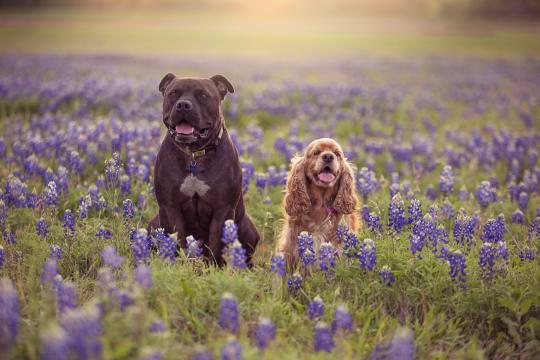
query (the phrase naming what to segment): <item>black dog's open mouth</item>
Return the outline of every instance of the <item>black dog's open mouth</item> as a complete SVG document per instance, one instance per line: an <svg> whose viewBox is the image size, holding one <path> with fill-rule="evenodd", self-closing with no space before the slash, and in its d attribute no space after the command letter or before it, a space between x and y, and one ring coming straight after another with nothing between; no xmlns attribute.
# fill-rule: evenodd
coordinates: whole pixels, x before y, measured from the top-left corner
<svg viewBox="0 0 540 360"><path fill-rule="evenodd" d="M199 129L191 125L186 122L182 122L174 127L169 127L169 132L177 142L187 142L189 143L197 140L197 138L206 138L209 133L209 128Z"/></svg>
<svg viewBox="0 0 540 360"><path fill-rule="evenodd" d="M325 183L331 183L336 177L333 172L331 168L329 166L325 166L322 171L317 175L317 179L322 182Z"/></svg>

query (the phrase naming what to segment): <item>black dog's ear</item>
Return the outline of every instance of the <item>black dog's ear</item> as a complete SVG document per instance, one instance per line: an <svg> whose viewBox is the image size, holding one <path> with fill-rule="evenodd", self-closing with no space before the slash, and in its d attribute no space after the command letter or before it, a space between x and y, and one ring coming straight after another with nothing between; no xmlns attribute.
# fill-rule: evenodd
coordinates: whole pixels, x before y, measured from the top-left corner
<svg viewBox="0 0 540 360"><path fill-rule="evenodd" d="M222 100L224 99L227 93L234 93L234 89L232 85L224 76L220 75L215 75L210 78L213 81L217 88L220 93L221 99Z"/></svg>
<svg viewBox="0 0 540 360"><path fill-rule="evenodd" d="M169 73L165 75L159 84L159 90L163 95L167 86L172 80L176 78L175 74Z"/></svg>

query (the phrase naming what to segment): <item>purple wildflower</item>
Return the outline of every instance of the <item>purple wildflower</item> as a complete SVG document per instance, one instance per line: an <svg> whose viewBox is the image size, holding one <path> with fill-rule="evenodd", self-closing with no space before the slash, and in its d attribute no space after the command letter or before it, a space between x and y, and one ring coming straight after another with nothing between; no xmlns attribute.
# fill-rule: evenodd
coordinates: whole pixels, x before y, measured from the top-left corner
<svg viewBox="0 0 540 360"><path fill-rule="evenodd" d="M364 239L362 246L358 255L360 262L360 267L365 270L372 271L376 264L376 253L375 242L370 239Z"/></svg>
<svg viewBox="0 0 540 360"><path fill-rule="evenodd" d="M152 276L150 268L146 265L145 264L141 264L139 265L138 265L135 271L134 278L135 280L142 288L146 289L150 289L152 286Z"/></svg>
<svg viewBox="0 0 540 360"><path fill-rule="evenodd" d="M316 296L308 305L307 315L309 319L318 321L323 316L324 312L324 303L321 297L320 296Z"/></svg>
<svg viewBox="0 0 540 360"><path fill-rule="evenodd" d="M512 214L512 223L517 224L525 224L525 217L522 211L518 209L516 209Z"/></svg>
<svg viewBox="0 0 540 360"><path fill-rule="evenodd" d="M74 235L75 227L75 219L73 214L70 209L66 209L63 216L63 221L64 233L65 237L71 237Z"/></svg>
<svg viewBox="0 0 540 360"><path fill-rule="evenodd" d="M287 282L289 291L292 293L296 293L297 292L301 289L303 282L303 277L297 272L288 278Z"/></svg>
<svg viewBox="0 0 540 360"><path fill-rule="evenodd" d="M532 261L535 259L537 251L535 250L537 249L533 249L526 247L525 249L521 250L519 254L519 258L523 261L529 260Z"/></svg>
<svg viewBox="0 0 540 360"><path fill-rule="evenodd" d="M469 192L465 186L463 185L459 191L458 194L458 199L463 202L467 201L469 197Z"/></svg>
<svg viewBox="0 0 540 360"><path fill-rule="evenodd" d="M237 301L233 295L229 293L226 293L222 295L220 302L219 319L218 324L224 329L229 331L233 333L237 333L239 326L239 313Z"/></svg>
<svg viewBox="0 0 540 360"><path fill-rule="evenodd" d="M129 195L131 192L131 180L129 176L125 174L121 176L120 177L120 188L121 194L125 195Z"/></svg>
<svg viewBox="0 0 540 360"><path fill-rule="evenodd" d="M149 258L151 250L151 242L148 236L146 229L139 229L134 232L131 238L131 246L132 252L137 262L144 262Z"/></svg>
<svg viewBox="0 0 540 360"><path fill-rule="evenodd" d="M41 283L46 286L50 285L52 284L54 279L58 272L57 271L57 261L54 259L50 259L49 257L44 264L43 270L41 276Z"/></svg>
<svg viewBox="0 0 540 360"><path fill-rule="evenodd" d="M233 242L238 239L238 227L234 222L234 220L228 219L230 220L226 220L223 226L221 238L222 239L220 240L226 244L234 243Z"/></svg>
<svg viewBox="0 0 540 360"><path fill-rule="evenodd" d="M134 205L132 200L131 199L127 199L123 201L123 212L122 214L124 218L126 221L133 218L135 214Z"/></svg>
<svg viewBox="0 0 540 360"><path fill-rule="evenodd" d="M57 187L55 181L50 181L47 185L47 186L43 193L43 201L46 206L51 207L58 205L58 196Z"/></svg>
<svg viewBox="0 0 540 360"><path fill-rule="evenodd" d="M405 224L405 218L403 205L403 201L399 193L393 197L389 207L388 214L389 220L388 227L397 233L401 233L402 229Z"/></svg>
<svg viewBox="0 0 540 360"><path fill-rule="evenodd" d="M117 268L120 267L124 260L124 257L117 255L116 250L113 246L106 246L102 252L102 258L104 263L109 266L113 268Z"/></svg>
<svg viewBox="0 0 540 360"><path fill-rule="evenodd" d="M62 313L68 309L72 309L76 308L76 304L77 298L75 286L71 281L64 280L59 282L57 288L56 287L57 304L59 312Z"/></svg>
<svg viewBox="0 0 540 360"><path fill-rule="evenodd" d="M226 251L227 259L227 264L233 268L244 269L247 267L246 260L246 252L239 241L235 240L232 244L229 244Z"/></svg>
<svg viewBox="0 0 540 360"><path fill-rule="evenodd" d="M190 258L197 258L201 256L203 250L201 246L199 241L195 240L195 238L191 235L190 235L186 237L187 247L187 257Z"/></svg>
<svg viewBox="0 0 540 360"><path fill-rule="evenodd" d="M36 224L36 229L37 235L43 239L44 239L47 237L48 231L48 225L44 218L40 218Z"/></svg>
<svg viewBox="0 0 540 360"><path fill-rule="evenodd" d="M321 245L319 251L319 258L320 266L322 271L329 271L333 269L336 265L337 251L333 245L333 244L326 242Z"/></svg>
<svg viewBox="0 0 540 360"><path fill-rule="evenodd" d="M48 258L57 262L61 260L62 255L63 251L61 247L57 245L53 244L51 244L50 247L50 253Z"/></svg>
<svg viewBox="0 0 540 360"><path fill-rule="evenodd" d="M243 358L242 353L242 349L241 345L239 341L233 338L232 338L225 344L221 351L221 360L242 360Z"/></svg>
<svg viewBox="0 0 540 360"><path fill-rule="evenodd" d="M496 219L489 219L486 223L483 228L483 232L480 237L483 242L496 243L504 240L504 236L507 230L507 224L506 226L504 215L500 214Z"/></svg>
<svg viewBox="0 0 540 360"><path fill-rule="evenodd" d="M333 335L331 329L326 323L322 322L318 322L315 326L314 331L314 348L317 353L323 351L327 352L331 352L335 346L335 343L333 339Z"/></svg>
<svg viewBox="0 0 540 360"><path fill-rule="evenodd" d="M282 277L284 277L287 273L284 255L280 253L281 254L277 254L271 258L271 266L270 271Z"/></svg>
<svg viewBox="0 0 540 360"><path fill-rule="evenodd" d="M379 272L379 276L380 274L382 280L385 285L390 286L396 281L394 277L393 273L391 269L388 265L384 265L380 271Z"/></svg>
<svg viewBox="0 0 540 360"><path fill-rule="evenodd" d="M447 196L452 193L453 190L454 180L453 174L452 167L448 165L445 165L440 175L439 185L439 189L441 193Z"/></svg>
<svg viewBox="0 0 540 360"><path fill-rule="evenodd" d="M416 199L412 199L410 203L408 208L408 212L409 216L407 222L408 224L412 224L415 223L423 217L423 213L421 207L421 203L420 201Z"/></svg>
<svg viewBox="0 0 540 360"><path fill-rule="evenodd" d="M68 344L71 356L70 357L87 360L86 359L101 358L102 349L101 336L103 332L100 317L100 312L97 306L93 304L88 304L81 308L70 309L61 314L60 319L60 324L68 335Z"/></svg>
<svg viewBox="0 0 540 360"><path fill-rule="evenodd" d="M19 302L17 293L10 278L1 278L0 281L0 349L1 353L9 357L9 351L14 344L18 335L18 329L20 320L19 313Z"/></svg>
<svg viewBox="0 0 540 360"><path fill-rule="evenodd" d="M158 251L159 256L163 259L167 259L173 262L175 261L176 253L178 245L176 239L176 234L169 236L163 233L163 236L158 243L159 248Z"/></svg>
<svg viewBox="0 0 540 360"><path fill-rule="evenodd" d="M394 335L387 349L386 354L387 359L392 360L414 360L415 356L415 348L413 335L411 331L403 328L397 331Z"/></svg>
<svg viewBox="0 0 540 360"><path fill-rule="evenodd" d="M42 350L40 358L42 360L67 360L69 355L69 345L68 334L62 328L55 324L54 324L41 333L40 337Z"/></svg>
<svg viewBox="0 0 540 360"><path fill-rule="evenodd" d="M452 280L464 288L466 281L466 257L462 254L460 250L456 250L448 253L447 258L450 268L449 274Z"/></svg>
<svg viewBox="0 0 540 360"><path fill-rule="evenodd" d="M497 196L496 191L489 181L482 181L477 187L475 192L475 196L477 200L481 207L485 209L489 204L494 202L497 200Z"/></svg>
<svg viewBox="0 0 540 360"><path fill-rule="evenodd" d="M3 247L3 246L0 245L0 269L2 269L5 261L5 251Z"/></svg>
<svg viewBox="0 0 540 360"><path fill-rule="evenodd" d="M298 254L303 263L306 267L314 263L316 260L313 237L306 231L302 231L298 237Z"/></svg>
<svg viewBox="0 0 540 360"><path fill-rule="evenodd" d="M335 333L339 330L343 330L347 332L352 331L353 322L352 315L344 305L339 305L336 309L334 313L334 318L332 322L332 332Z"/></svg>
<svg viewBox="0 0 540 360"><path fill-rule="evenodd" d="M160 319L156 319L158 320L154 320L150 325L149 330L151 333L162 333L166 331L167 329L166 325L164 321Z"/></svg>
<svg viewBox="0 0 540 360"><path fill-rule="evenodd" d="M266 318L260 318L258 324L256 332L256 337L257 347L261 350L266 349L269 343L275 338L276 334L276 330L275 326L270 319Z"/></svg>

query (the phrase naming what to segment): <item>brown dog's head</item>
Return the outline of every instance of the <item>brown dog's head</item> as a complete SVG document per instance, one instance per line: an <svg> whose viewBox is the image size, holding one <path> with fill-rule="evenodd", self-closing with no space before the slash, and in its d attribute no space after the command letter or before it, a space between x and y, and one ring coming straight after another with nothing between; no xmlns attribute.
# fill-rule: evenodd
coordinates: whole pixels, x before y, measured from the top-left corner
<svg viewBox="0 0 540 360"><path fill-rule="evenodd" d="M341 147L334 139L323 138L314 141L307 146L303 157L295 157L292 161L292 168L287 183L287 193L285 197L285 210L291 216L298 216L307 213L311 205L310 193L316 189L334 189L335 197L332 206L336 212L343 214L350 214L356 210L357 202L354 184L354 174L344 155Z"/></svg>
<svg viewBox="0 0 540 360"><path fill-rule="evenodd" d="M163 121L177 142L185 144L196 144L212 137L213 133L218 133L222 125L221 102L229 92L233 93L234 89L229 81L223 75L215 75L209 79L187 78L177 78L173 73L169 73L160 81L159 90L163 95Z"/></svg>

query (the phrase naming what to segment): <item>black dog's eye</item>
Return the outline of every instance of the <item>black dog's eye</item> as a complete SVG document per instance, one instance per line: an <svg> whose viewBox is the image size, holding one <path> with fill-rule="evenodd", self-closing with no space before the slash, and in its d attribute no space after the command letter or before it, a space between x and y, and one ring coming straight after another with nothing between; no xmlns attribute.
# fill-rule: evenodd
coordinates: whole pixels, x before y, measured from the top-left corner
<svg viewBox="0 0 540 360"><path fill-rule="evenodd" d="M169 97L173 97L176 96L176 91L174 90L169 93Z"/></svg>
<svg viewBox="0 0 540 360"><path fill-rule="evenodd" d="M321 151L320 150L316 150L313 152L314 156L316 156L320 155Z"/></svg>
<svg viewBox="0 0 540 360"><path fill-rule="evenodd" d="M204 92L203 91L200 95L200 97L204 100L206 100L208 98L208 94Z"/></svg>

